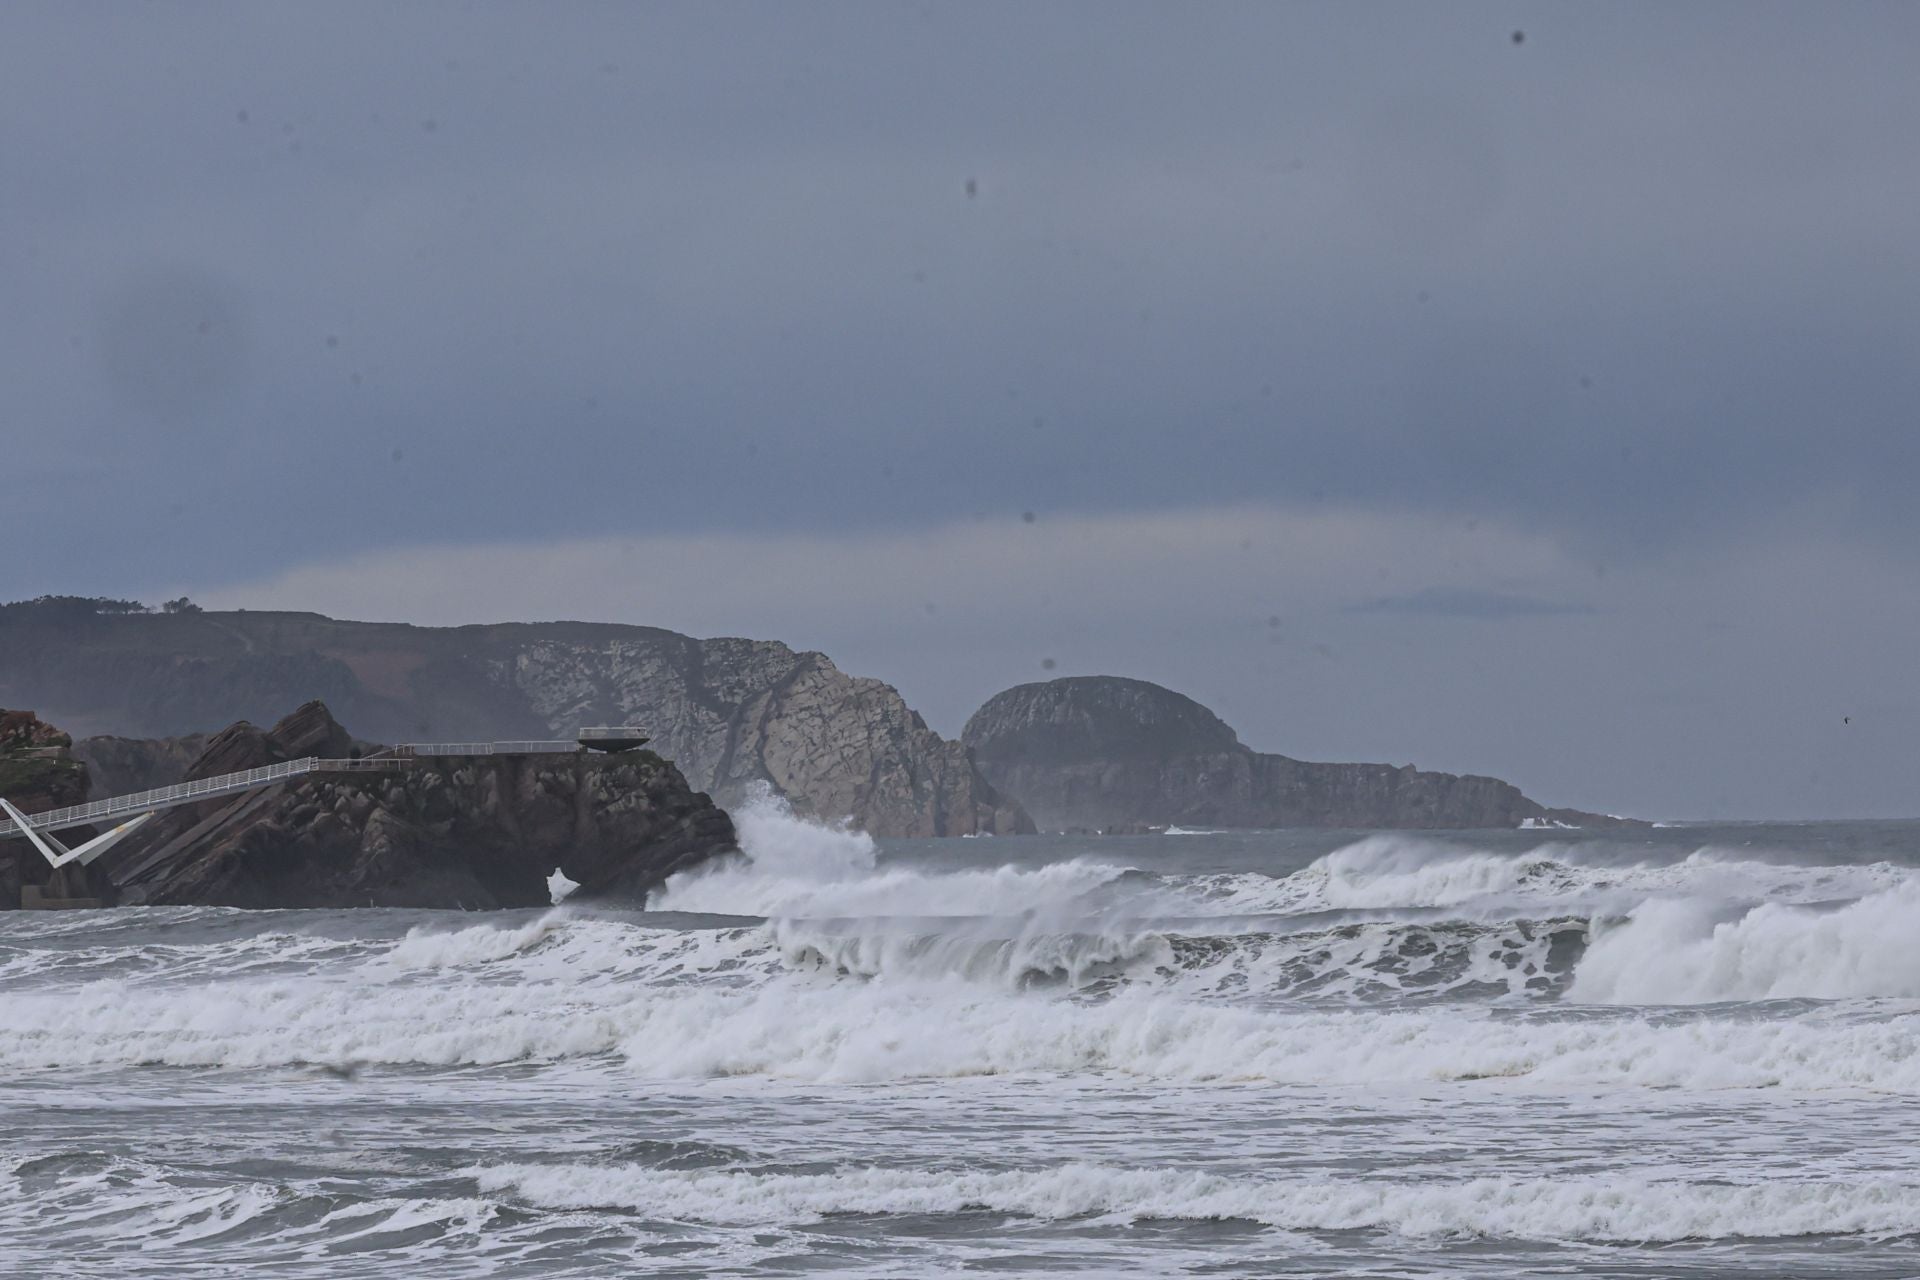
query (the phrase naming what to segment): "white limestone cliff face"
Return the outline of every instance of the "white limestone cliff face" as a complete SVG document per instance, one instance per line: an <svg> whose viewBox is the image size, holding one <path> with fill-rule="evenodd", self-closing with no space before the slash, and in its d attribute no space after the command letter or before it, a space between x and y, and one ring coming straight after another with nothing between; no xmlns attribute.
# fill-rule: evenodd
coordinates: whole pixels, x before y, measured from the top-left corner
<svg viewBox="0 0 1920 1280"><path fill-rule="evenodd" d="M778 642L725 639L698 641L676 636L669 641L536 642L495 666L496 677L514 686L556 734L583 723L634 723L646 726L659 750L723 805L737 802L754 782L765 782L793 802L797 810L830 818L848 817L875 834L911 837L1020 832L1033 829L1017 805L1002 799L974 768L964 745L940 738L885 682L843 674L823 654L794 651Z"/></svg>
<svg viewBox="0 0 1920 1280"><path fill-rule="evenodd" d="M906 837L1013 833L1032 829L1019 803L1003 798L971 762L964 747L933 733L890 685L841 673L827 657L771 641L728 638L700 640L657 628L577 622L519 623L440 628L336 620L309 613L240 611L169 615L82 615L17 605L0 610L0 705L32 705L87 734L161 740L212 731L237 721L268 723L290 707L318 697L367 740L390 743L568 737L581 725L627 723L641 726L695 787L731 804L754 782L766 782L804 814L853 821L875 835ZM180 754L98 740L86 747L100 759L104 777L144 778Z"/></svg>

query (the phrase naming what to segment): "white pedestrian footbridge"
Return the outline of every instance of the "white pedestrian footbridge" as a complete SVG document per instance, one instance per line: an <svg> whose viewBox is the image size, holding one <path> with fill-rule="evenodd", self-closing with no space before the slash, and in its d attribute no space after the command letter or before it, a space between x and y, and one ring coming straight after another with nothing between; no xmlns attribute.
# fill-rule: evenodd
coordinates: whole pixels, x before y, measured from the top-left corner
<svg viewBox="0 0 1920 1280"><path fill-rule="evenodd" d="M250 791L311 775L405 770L421 759L441 757L576 753L585 750L627 750L648 740L641 731L628 727L596 727L582 730L575 740L402 744L363 758L308 757L29 815L22 814L10 801L0 796L0 839L26 837L55 868L74 862L90 864L161 811L218 797ZM71 849L54 836L55 831L116 822L112 828Z"/></svg>
<svg viewBox="0 0 1920 1280"><path fill-rule="evenodd" d="M12 803L0 796L0 807L7 819L0 822L0 839L26 836L55 868L72 861L89 864L160 811L216 797L257 789L314 773L376 771L408 768L411 760L381 756L367 759L331 759L312 757L182 783L31 815L23 815ZM112 829L76 847L68 849L51 833L75 827L118 821Z"/></svg>

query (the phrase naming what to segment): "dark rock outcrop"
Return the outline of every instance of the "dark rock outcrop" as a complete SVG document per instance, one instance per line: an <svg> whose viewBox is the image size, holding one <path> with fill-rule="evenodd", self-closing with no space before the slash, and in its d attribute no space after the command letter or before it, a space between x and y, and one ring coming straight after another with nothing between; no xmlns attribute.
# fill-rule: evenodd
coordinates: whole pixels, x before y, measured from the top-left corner
<svg viewBox="0 0 1920 1280"><path fill-rule="evenodd" d="M181 904L268 907L401 906L487 908L543 905L549 900L547 876L556 868L580 885L577 897L638 901L666 877L736 847L732 822L707 796L693 791L675 767L650 751L612 755L575 754L425 758L406 768L308 775L270 788L168 811L102 859L101 867L121 904ZM352 740L321 704L314 702L265 731L241 722L213 736L186 774L195 779L309 756L343 757Z"/></svg>
<svg viewBox="0 0 1920 1280"><path fill-rule="evenodd" d="M72 745L71 735L43 721L33 711L11 710L0 710L0 752L16 759L25 753L42 752L58 752Z"/></svg>
<svg viewBox="0 0 1920 1280"><path fill-rule="evenodd" d="M826 657L768 641L693 638L654 628L565 622L437 628L337 621L313 614L272 612L96 613L28 604L0 607L0 701L32 699L84 733L160 736L197 733L238 720L262 720L310 698L322 699L359 732L386 743L568 737L582 724L641 724L695 784L728 805L757 783L768 784L802 813L854 822L882 836L1009 834L1033 829L1018 805L1003 799L973 765L961 745L939 737L886 683L842 674Z"/></svg>
<svg viewBox="0 0 1920 1280"><path fill-rule="evenodd" d="M70 737L29 711L0 711L0 795L28 814L85 803L91 785L87 765L72 757ZM94 898L98 888L86 869L73 864L56 871L26 839L16 838L0 841L0 910L20 905L23 889L34 888L49 898L63 900Z"/></svg>
<svg viewBox="0 0 1920 1280"><path fill-rule="evenodd" d="M181 780L205 747L209 735L193 734L175 738L141 739L104 735L81 739L73 745L73 756L86 764L92 781L92 794L96 797L123 795L158 788Z"/></svg>
<svg viewBox="0 0 1920 1280"><path fill-rule="evenodd" d="M1317 763L1253 752L1216 715L1194 700L1148 682L1112 677L1076 677L1019 686L992 697L968 722L962 738L995 788L1018 799L1042 829L1129 830L1168 825L1239 827L1462 828L1516 827L1529 820L1586 826L1616 823L1619 819L1540 806L1508 783L1489 777L1440 773L1380 764Z"/></svg>

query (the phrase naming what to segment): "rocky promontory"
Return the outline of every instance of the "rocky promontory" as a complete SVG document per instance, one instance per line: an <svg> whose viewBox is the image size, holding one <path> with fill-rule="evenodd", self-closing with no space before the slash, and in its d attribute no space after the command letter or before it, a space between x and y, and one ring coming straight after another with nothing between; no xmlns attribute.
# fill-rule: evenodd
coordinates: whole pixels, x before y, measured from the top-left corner
<svg viewBox="0 0 1920 1280"><path fill-rule="evenodd" d="M28 711L0 710L0 795L28 814L85 803L91 783L87 766L73 757L71 737ZM62 900L90 897L86 870L75 865L55 870L25 839L0 840L0 910L20 904L24 890Z"/></svg>
<svg viewBox="0 0 1920 1280"><path fill-rule="evenodd" d="M549 902L548 876L556 869L579 885L579 898L638 902L668 876L737 847L732 822L707 796L693 790L673 764L648 750L606 755L583 753L426 757L350 772L309 774L264 788L163 811L91 868L95 891L122 905L148 904L331 908L354 906L484 908L538 906ZM346 760L360 748L321 703L310 703L266 731L244 721L210 737L179 782L315 756Z"/></svg>
<svg viewBox="0 0 1920 1280"><path fill-rule="evenodd" d="M311 613L244 611L145 612L130 603L59 598L0 606L0 700L40 706L50 718L87 738L80 751L116 781L150 778L175 764L134 741L205 733L236 720L263 722L308 699L321 698L359 734L388 743L569 737L583 724L639 724L698 788L731 805L757 785L768 786L803 814L852 821L875 835L917 837L1030 831L1032 823L976 770L962 745L933 732L892 686L841 672L826 656L766 640L693 638L656 628L571 622L429 627L335 620Z"/></svg>
<svg viewBox="0 0 1920 1280"><path fill-rule="evenodd" d="M994 787L1019 801L1043 830L1139 830L1155 826L1397 828L1511 828L1524 824L1610 825L1620 819L1541 806L1498 778L1420 771L1409 765L1318 763L1252 751L1215 713L1191 699L1150 682L1097 675L1016 686L987 701L968 722L961 737Z"/></svg>

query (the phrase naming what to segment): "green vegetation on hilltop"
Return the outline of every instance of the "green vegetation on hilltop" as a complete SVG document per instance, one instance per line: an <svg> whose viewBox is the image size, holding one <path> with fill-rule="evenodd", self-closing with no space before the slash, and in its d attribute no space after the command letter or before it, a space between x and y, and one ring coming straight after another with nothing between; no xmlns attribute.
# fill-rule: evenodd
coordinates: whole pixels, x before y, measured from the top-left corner
<svg viewBox="0 0 1920 1280"><path fill-rule="evenodd" d="M11 754L0 754L0 795L17 802L17 797L45 794L68 794L78 784L84 789L85 765L72 759L29 757Z"/></svg>
<svg viewBox="0 0 1920 1280"><path fill-rule="evenodd" d="M155 613L155 609L138 600L67 595L43 595L32 599L0 603L0 616L23 613L41 617L74 618ZM202 611L200 607L185 596L162 603L158 611L167 614L197 613Z"/></svg>

